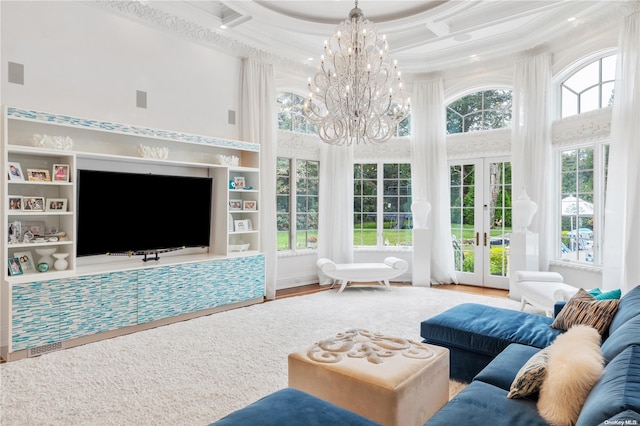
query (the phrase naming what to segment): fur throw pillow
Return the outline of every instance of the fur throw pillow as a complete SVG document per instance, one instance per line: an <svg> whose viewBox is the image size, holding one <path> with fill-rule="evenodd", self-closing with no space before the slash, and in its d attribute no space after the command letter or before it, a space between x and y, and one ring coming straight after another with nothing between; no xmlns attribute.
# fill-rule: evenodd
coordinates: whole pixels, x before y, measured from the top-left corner
<svg viewBox="0 0 640 426"><path fill-rule="evenodd" d="M555 426L570 426L575 424L582 408L591 390L600 378L604 368L604 362L600 347L601 339L600 333L592 327L585 325L577 325L572 327L565 333L557 337L553 344L549 346L547 373L540 389L537 406L540 414L546 421Z"/></svg>

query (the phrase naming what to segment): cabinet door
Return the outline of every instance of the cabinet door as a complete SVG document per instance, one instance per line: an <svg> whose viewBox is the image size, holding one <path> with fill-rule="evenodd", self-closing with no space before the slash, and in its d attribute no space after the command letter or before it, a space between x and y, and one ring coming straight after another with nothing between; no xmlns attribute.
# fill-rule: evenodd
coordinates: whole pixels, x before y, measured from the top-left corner
<svg viewBox="0 0 640 426"><path fill-rule="evenodd" d="M138 271L138 323L140 324L164 318L171 316L172 308L170 308L170 304L172 297L172 290L168 280L170 267L155 268L143 269Z"/></svg>
<svg viewBox="0 0 640 426"><path fill-rule="evenodd" d="M48 280L50 281L36 282L16 285L12 285L12 307L11 350L16 351L60 341L60 319L58 313L59 294L57 290L60 286L59 280Z"/></svg>
<svg viewBox="0 0 640 426"><path fill-rule="evenodd" d="M128 271L126 272L119 272L101 275L101 307L102 313L103 331L107 331L138 324L138 271Z"/></svg>
<svg viewBox="0 0 640 426"><path fill-rule="evenodd" d="M60 324L60 340L66 340L81 337L97 333L103 331L102 317L101 312L101 275L93 275L89 276L61 280L59 289L60 293L59 310Z"/></svg>
<svg viewBox="0 0 640 426"><path fill-rule="evenodd" d="M201 286L200 273L201 269L197 263L187 263L189 264L177 265L170 268L169 279L169 283L171 287L170 311L172 316L198 311L198 304Z"/></svg>

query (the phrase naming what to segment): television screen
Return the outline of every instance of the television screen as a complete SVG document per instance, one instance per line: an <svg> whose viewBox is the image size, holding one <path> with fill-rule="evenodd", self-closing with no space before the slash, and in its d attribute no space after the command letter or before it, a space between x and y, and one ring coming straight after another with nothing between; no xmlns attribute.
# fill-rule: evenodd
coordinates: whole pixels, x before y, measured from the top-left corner
<svg viewBox="0 0 640 426"><path fill-rule="evenodd" d="M86 170L78 170L77 215L77 256L102 255L109 253L145 252L186 247L208 247L210 239L212 189L212 179L207 177L193 177Z"/></svg>

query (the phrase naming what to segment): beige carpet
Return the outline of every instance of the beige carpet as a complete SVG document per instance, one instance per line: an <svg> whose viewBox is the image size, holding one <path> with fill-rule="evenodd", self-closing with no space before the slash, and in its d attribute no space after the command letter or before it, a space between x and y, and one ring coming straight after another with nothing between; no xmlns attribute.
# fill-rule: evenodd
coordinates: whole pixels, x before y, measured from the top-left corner
<svg viewBox="0 0 640 426"><path fill-rule="evenodd" d="M205 425L270 393L287 386L287 355L320 340L351 328L361 328L420 341L419 326L421 321L460 303L476 302L518 310L519 304L510 300L418 287L368 288L355 287L340 294L330 291L278 300L221 313L24 360L0 364L0 425Z"/></svg>

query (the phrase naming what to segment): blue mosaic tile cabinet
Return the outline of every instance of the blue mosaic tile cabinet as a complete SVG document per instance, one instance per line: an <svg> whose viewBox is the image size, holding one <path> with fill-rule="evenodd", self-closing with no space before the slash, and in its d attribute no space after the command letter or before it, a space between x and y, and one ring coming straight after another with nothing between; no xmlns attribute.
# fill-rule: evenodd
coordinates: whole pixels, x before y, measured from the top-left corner
<svg viewBox="0 0 640 426"><path fill-rule="evenodd" d="M12 289L12 351L16 351L146 323L153 321L263 297L265 263L263 254L195 263L147 268L134 271L118 272L14 285Z"/></svg>
<svg viewBox="0 0 640 426"><path fill-rule="evenodd" d="M259 164L260 144L69 116L7 106L3 108L2 162L0 169L3 194L43 191L46 198L68 198L69 210L58 214L8 211L7 203L0 203L4 223L36 219L46 221L47 229L53 226L66 231L66 238L56 242L34 243L20 241L0 244L2 255L5 259L20 251L32 251L42 246L55 246L59 253L69 253L67 270L12 276L5 270L0 290L0 355L10 361L28 356L144 329L222 310L262 302L265 284L265 257L260 251L258 210L234 211L230 218L229 198L254 202L258 199L260 178ZM210 246L199 251L163 258L162 262L101 262L77 265L75 237L75 173L83 161L115 163L114 167L126 171L128 166L141 173L144 167L183 169L188 167L194 174L212 177L214 183ZM9 182L5 168L9 162L22 162L26 167L36 165L51 169L51 163L68 164L70 180L66 182ZM140 158L140 146L145 144L168 148L169 159ZM38 144L36 136L45 134L73 141L63 146ZM231 219L252 221L248 230L234 231ZM229 189L229 182L237 177L246 178L246 188ZM232 253L239 244L249 246L248 251Z"/></svg>

